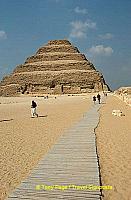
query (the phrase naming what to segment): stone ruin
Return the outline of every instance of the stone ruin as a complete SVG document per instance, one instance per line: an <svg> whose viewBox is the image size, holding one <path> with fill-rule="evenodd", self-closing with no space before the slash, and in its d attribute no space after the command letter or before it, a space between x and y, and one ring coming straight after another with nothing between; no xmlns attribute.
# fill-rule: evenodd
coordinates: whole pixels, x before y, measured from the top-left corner
<svg viewBox="0 0 131 200"><path fill-rule="evenodd" d="M129 87L121 87L118 89L114 91L114 93L120 95L124 94L127 95L131 95L131 87L127 86Z"/></svg>
<svg viewBox="0 0 131 200"><path fill-rule="evenodd" d="M24 64L18 65L11 74L3 78L3 79L0 83L0 96L17 96L23 94L27 94L31 95L38 94L36 95L49 94L75 94L93 92L104 91L108 91L109 89L108 85L106 84L102 74L96 70L94 66L84 55L79 52L78 48L74 47L68 40L50 40L48 44L39 48L35 55L27 58Z"/></svg>
<svg viewBox="0 0 131 200"><path fill-rule="evenodd" d="M114 91L114 95L121 99L123 101L130 106L131 106L131 86L127 86L129 87L121 87L118 89Z"/></svg>

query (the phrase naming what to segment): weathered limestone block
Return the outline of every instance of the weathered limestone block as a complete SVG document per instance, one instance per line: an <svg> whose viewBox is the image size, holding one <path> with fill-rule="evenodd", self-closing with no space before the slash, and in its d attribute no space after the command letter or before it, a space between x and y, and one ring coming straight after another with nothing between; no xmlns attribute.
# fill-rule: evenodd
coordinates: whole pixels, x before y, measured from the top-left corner
<svg viewBox="0 0 131 200"><path fill-rule="evenodd" d="M109 89L108 85L104 84L103 85L103 91L109 91Z"/></svg>
<svg viewBox="0 0 131 200"><path fill-rule="evenodd" d="M100 82L96 82L94 86L94 90L97 92L104 90L103 89L103 84Z"/></svg>
<svg viewBox="0 0 131 200"><path fill-rule="evenodd" d="M62 85L56 85L54 88L52 93L55 94L63 94L63 92Z"/></svg>
<svg viewBox="0 0 131 200"><path fill-rule="evenodd" d="M48 41L48 45L71 45L71 44L68 40L64 39L66 40L52 40Z"/></svg>
<svg viewBox="0 0 131 200"><path fill-rule="evenodd" d="M79 70L94 70L95 68L93 64L88 61L78 61L74 62L72 61L68 61L66 62L52 62L54 63L46 62L42 62L41 65L39 63L35 63L29 64L29 63L22 65L17 66L13 72L14 73L28 72L35 71L51 71L70 70L74 69Z"/></svg>
<svg viewBox="0 0 131 200"><path fill-rule="evenodd" d="M18 84L9 84L11 85L1 86L0 89L0 96L18 96L20 93L20 85Z"/></svg>
<svg viewBox="0 0 131 200"><path fill-rule="evenodd" d="M77 47L74 47L70 45L52 45L50 46L46 46L42 47L38 50L36 54L51 53L61 52L60 53L62 52L73 53L79 53L79 49L78 51Z"/></svg>
<svg viewBox="0 0 131 200"><path fill-rule="evenodd" d="M41 54L37 54L28 58L27 59L25 62L26 63L38 62L39 60L39 62L42 61L49 61L64 60L77 60L79 61L86 60L86 58L84 54L76 53L71 53L73 54L69 53L58 53L60 54L56 53L58 54L54 53L45 53Z"/></svg>

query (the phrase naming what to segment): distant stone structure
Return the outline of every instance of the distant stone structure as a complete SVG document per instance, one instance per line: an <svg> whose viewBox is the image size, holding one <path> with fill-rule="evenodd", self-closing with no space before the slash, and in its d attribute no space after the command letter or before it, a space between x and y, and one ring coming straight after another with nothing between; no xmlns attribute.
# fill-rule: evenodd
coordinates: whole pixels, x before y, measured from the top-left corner
<svg viewBox="0 0 131 200"><path fill-rule="evenodd" d="M113 92L116 94L120 95L124 94L127 95L131 95L131 86L129 87L130 86L126 87L121 87L115 91Z"/></svg>
<svg viewBox="0 0 131 200"><path fill-rule="evenodd" d="M120 87L118 90L114 91L115 96L116 96L122 100L123 101L130 106L131 106L131 87L127 86L129 87Z"/></svg>
<svg viewBox="0 0 131 200"><path fill-rule="evenodd" d="M85 55L80 53L78 49L71 44L68 40L50 40L48 44L38 49L35 55L27 58L24 64L17 66L11 74L3 78L0 84L0 96L17 96L21 94L31 94L29 95L36 94L60 94L83 93L103 91L108 91L109 89L108 85L106 84L102 74L96 70L94 66L90 61L86 59Z"/></svg>

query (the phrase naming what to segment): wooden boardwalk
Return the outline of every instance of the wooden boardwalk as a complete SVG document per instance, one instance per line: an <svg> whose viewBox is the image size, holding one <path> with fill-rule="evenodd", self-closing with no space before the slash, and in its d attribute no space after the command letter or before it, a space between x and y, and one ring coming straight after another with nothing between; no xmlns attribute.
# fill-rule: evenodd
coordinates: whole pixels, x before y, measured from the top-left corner
<svg viewBox="0 0 131 200"><path fill-rule="evenodd" d="M96 143L94 129L97 126L99 118L98 111L100 105L95 105L86 113L84 115L81 121L80 121L64 134L60 137L59 141L55 144L45 157L39 162L30 175L30 176L25 179L13 192L8 198L8 200L46 200L50 199L55 200L59 199L70 200L85 200L83 199L92 200L101 200L101 192L98 190L80 190L73 188L68 189L64 190L57 189L51 190L46 190L42 189L40 190L36 190L36 185L74 185L78 186L85 185L94 185L99 186L100 184L99 175L99 171L97 155L96 150Z"/></svg>

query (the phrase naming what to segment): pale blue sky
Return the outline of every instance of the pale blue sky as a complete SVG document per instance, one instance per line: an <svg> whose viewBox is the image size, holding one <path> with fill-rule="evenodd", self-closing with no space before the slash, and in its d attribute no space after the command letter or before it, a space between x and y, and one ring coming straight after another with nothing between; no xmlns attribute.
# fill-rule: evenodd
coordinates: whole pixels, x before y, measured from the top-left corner
<svg viewBox="0 0 131 200"><path fill-rule="evenodd" d="M55 0L0 0L0 79L5 75L11 72L16 66L16 65L24 63L25 59L36 52L39 47L47 43L48 40L55 39L61 39L65 38L70 40L74 45L78 47L81 52L86 54L87 58L95 64L97 70L101 71L104 75L105 79L112 89L118 88L123 85L127 86L131 84L131 0Z"/></svg>

